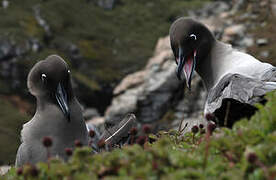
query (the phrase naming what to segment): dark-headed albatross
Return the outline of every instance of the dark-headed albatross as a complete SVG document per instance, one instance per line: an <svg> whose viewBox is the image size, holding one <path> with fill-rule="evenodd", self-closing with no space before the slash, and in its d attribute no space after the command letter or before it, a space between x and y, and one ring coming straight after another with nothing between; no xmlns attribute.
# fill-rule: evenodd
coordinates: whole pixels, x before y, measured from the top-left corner
<svg viewBox="0 0 276 180"><path fill-rule="evenodd" d="M30 93L36 97L37 104L36 113L30 121L23 125L23 128L21 132L21 137L22 143L18 150L16 158L16 166L21 166L26 163L34 164L38 162L47 160L47 150L43 145L42 141L45 136L48 136L52 138L52 145L50 148L50 152L51 156L58 156L63 159L67 159L65 152L65 148L74 148L74 140L79 140L84 145L88 145L88 137L86 125L83 119L81 107L73 92L71 82L70 71L65 61L60 57L56 55L52 55L34 65L29 74L27 83Z"/></svg>
<svg viewBox="0 0 276 180"><path fill-rule="evenodd" d="M276 68L270 64L261 62L250 55L232 48L232 46L216 40L214 36L204 24L190 18L178 18L172 25L170 29L170 37L171 45L175 58L177 66L177 76L181 81L185 77L188 88L191 89L191 81L194 69L200 76L203 80L208 93L207 99L205 105L204 114L207 119L210 117L216 117L219 121L219 125L226 125L231 127L234 122L242 117L249 117L254 114L256 109L253 105L258 102L262 101L265 93L276 89Z"/></svg>

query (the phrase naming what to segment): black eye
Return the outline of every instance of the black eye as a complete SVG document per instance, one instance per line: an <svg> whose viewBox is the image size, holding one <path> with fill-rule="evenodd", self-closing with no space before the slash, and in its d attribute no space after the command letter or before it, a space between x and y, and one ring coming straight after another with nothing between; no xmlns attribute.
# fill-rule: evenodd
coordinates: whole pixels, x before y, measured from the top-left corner
<svg viewBox="0 0 276 180"><path fill-rule="evenodd" d="M197 38L195 34L191 34L189 37L194 40L197 40Z"/></svg>
<svg viewBox="0 0 276 180"><path fill-rule="evenodd" d="M47 78L46 74L42 73L41 75L41 79L43 83L46 81L46 76Z"/></svg>

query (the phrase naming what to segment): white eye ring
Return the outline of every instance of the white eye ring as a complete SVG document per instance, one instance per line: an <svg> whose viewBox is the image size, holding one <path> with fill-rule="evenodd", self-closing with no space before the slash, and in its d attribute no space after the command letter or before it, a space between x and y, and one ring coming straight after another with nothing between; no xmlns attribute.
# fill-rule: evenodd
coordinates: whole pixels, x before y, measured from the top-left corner
<svg viewBox="0 0 276 180"><path fill-rule="evenodd" d="M44 82L45 81L47 76L45 75L47 74L42 73L41 76L42 81Z"/></svg>
<svg viewBox="0 0 276 180"><path fill-rule="evenodd" d="M194 38L194 40L197 40L197 38L195 34L192 34L189 36Z"/></svg>
<svg viewBox="0 0 276 180"><path fill-rule="evenodd" d="M68 71L69 75L71 72L69 69Z"/></svg>

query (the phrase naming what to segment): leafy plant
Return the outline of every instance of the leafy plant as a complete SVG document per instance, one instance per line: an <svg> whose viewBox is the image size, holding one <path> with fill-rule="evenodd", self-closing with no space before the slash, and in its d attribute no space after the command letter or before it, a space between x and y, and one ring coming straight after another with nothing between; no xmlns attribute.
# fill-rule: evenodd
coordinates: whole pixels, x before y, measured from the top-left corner
<svg viewBox="0 0 276 180"><path fill-rule="evenodd" d="M180 131L172 130L168 132L160 132L156 134L148 134L151 130L150 126L146 125L141 129L140 136L137 135L137 129L132 129L130 134L136 138L136 143L132 145L127 145L120 148L116 148L110 152L105 151L97 154L91 154L91 149L87 147L76 148L72 156L67 163L57 159L50 159L49 166L45 163L40 163L35 166L27 165L21 168L13 168L2 178L7 179L23 179L27 177L35 179L57 179L61 178L76 179L96 179L100 178L109 179L269 179L271 180L276 178L276 149L275 145L276 139L276 91L268 94L266 97L268 101L265 105L258 105L259 110L250 120L242 119L234 125L233 129L221 128L216 128L214 124L210 124L206 127L201 126L193 128L193 131L182 136ZM141 143L139 139L144 139L146 143Z"/></svg>

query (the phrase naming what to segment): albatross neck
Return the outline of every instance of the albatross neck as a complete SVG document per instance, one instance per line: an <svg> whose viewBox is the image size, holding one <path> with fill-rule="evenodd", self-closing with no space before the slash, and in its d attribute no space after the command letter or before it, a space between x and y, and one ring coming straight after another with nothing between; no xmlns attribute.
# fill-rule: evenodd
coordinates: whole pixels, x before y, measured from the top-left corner
<svg viewBox="0 0 276 180"><path fill-rule="evenodd" d="M210 52L205 59L199 59L198 65L196 69L197 73L200 75L203 80L208 92L211 88L215 86L219 81L227 72L229 67L228 64L230 63L228 57L233 51L233 49L231 45L223 43L219 41L215 41L215 43L213 44Z"/></svg>

